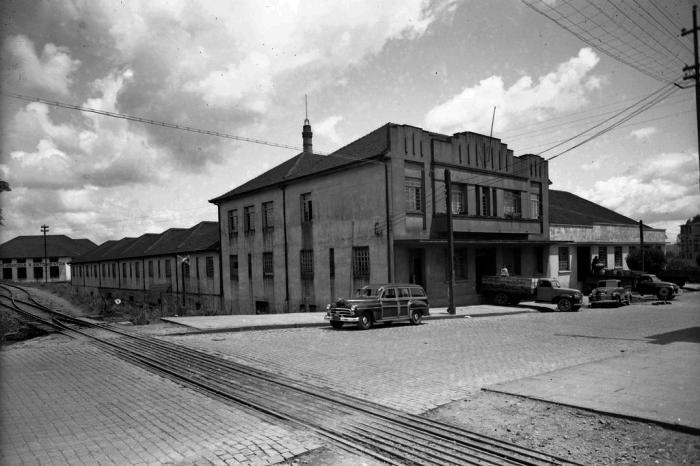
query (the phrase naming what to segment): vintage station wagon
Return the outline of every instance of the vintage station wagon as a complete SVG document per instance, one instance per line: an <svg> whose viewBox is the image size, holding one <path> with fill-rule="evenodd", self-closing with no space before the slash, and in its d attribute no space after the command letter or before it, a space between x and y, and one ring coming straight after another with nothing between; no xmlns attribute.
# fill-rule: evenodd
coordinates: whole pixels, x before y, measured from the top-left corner
<svg viewBox="0 0 700 466"><path fill-rule="evenodd" d="M416 325L420 323L423 317L429 315L429 304L427 295L421 286L413 284L376 284L365 286L357 290L354 297L350 299L339 299L333 304L328 304L325 319L330 321L332 328L339 329L346 323L355 324L362 330L368 329L375 323L389 323L399 321L408 321L412 324Z"/></svg>

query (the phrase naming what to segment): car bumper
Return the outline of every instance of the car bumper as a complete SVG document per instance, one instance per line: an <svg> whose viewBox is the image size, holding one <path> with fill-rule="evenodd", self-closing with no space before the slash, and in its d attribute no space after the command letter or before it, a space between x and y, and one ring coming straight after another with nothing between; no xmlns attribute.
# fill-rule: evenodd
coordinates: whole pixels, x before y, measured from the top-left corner
<svg viewBox="0 0 700 466"><path fill-rule="evenodd" d="M339 322L350 323L356 323L359 321L359 317L337 316L339 315L328 315L328 314L324 316L325 321L326 320Z"/></svg>

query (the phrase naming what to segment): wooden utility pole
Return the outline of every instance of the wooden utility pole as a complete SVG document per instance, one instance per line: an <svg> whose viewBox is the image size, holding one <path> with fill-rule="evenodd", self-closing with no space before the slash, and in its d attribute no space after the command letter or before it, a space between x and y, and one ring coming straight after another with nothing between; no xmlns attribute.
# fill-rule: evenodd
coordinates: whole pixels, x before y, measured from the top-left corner
<svg viewBox="0 0 700 466"><path fill-rule="evenodd" d="M686 72L692 70L693 74L684 76L683 80L689 80L693 79L695 82L696 117L696 122L698 139L699 169L700 170L700 65L698 55L698 36L697 13L697 5L694 5L692 10L693 14L693 26L692 30L686 30L684 27L681 32L681 37L691 33L693 34L694 50L694 65L690 66L690 65L684 67L682 71ZM699 181L700 179L700 171L699 172Z"/></svg>
<svg viewBox="0 0 700 466"><path fill-rule="evenodd" d="M444 172L446 195L446 203L448 235L448 307L447 312L450 314L455 314L456 312L454 301L455 273L454 268L454 254L453 231L451 184L451 173L449 169L445 169Z"/></svg>
<svg viewBox="0 0 700 466"><path fill-rule="evenodd" d="M49 226L45 224L41 226L41 230L43 234L44 238L44 272L45 284L48 280L48 271L49 271L47 255L47 242L46 235L49 230Z"/></svg>
<svg viewBox="0 0 700 466"><path fill-rule="evenodd" d="M640 243L641 259L641 268L643 273L645 270L645 263L644 259L645 255L644 246L644 240L643 223L640 219L639 224Z"/></svg>

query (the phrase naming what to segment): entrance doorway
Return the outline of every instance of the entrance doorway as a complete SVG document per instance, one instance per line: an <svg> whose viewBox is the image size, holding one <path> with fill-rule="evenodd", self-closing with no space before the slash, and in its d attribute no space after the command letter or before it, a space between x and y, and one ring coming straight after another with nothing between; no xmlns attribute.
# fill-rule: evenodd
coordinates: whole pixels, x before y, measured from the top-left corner
<svg viewBox="0 0 700 466"><path fill-rule="evenodd" d="M425 277L425 249L409 249L409 283L421 285L424 289L426 288Z"/></svg>
<svg viewBox="0 0 700 466"><path fill-rule="evenodd" d="M475 253L475 262L476 290L478 294L480 292L482 276L487 275L496 275L496 250L493 248L487 248L483 249L477 249Z"/></svg>
<svg viewBox="0 0 700 466"><path fill-rule="evenodd" d="M586 282L588 278L592 275L591 268L591 255L590 247L577 247L576 252L577 265L576 270L577 276L573 277L579 282L577 286L578 289L582 289L582 284ZM572 282L570 285L571 286L575 285Z"/></svg>

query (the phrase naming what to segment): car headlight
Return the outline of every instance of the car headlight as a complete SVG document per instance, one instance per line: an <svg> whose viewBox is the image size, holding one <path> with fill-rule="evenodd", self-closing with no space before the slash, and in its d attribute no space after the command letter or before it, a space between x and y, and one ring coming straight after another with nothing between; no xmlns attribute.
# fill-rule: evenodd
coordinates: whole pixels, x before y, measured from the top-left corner
<svg viewBox="0 0 700 466"><path fill-rule="evenodd" d="M356 305L352 305L350 308L351 311L355 312L358 308L358 306Z"/></svg>
<svg viewBox="0 0 700 466"><path fill-rule="evenodd" d="M326 310L330 311L331 307L332 307L331 304L327 304L326 309Z"/></svg>

